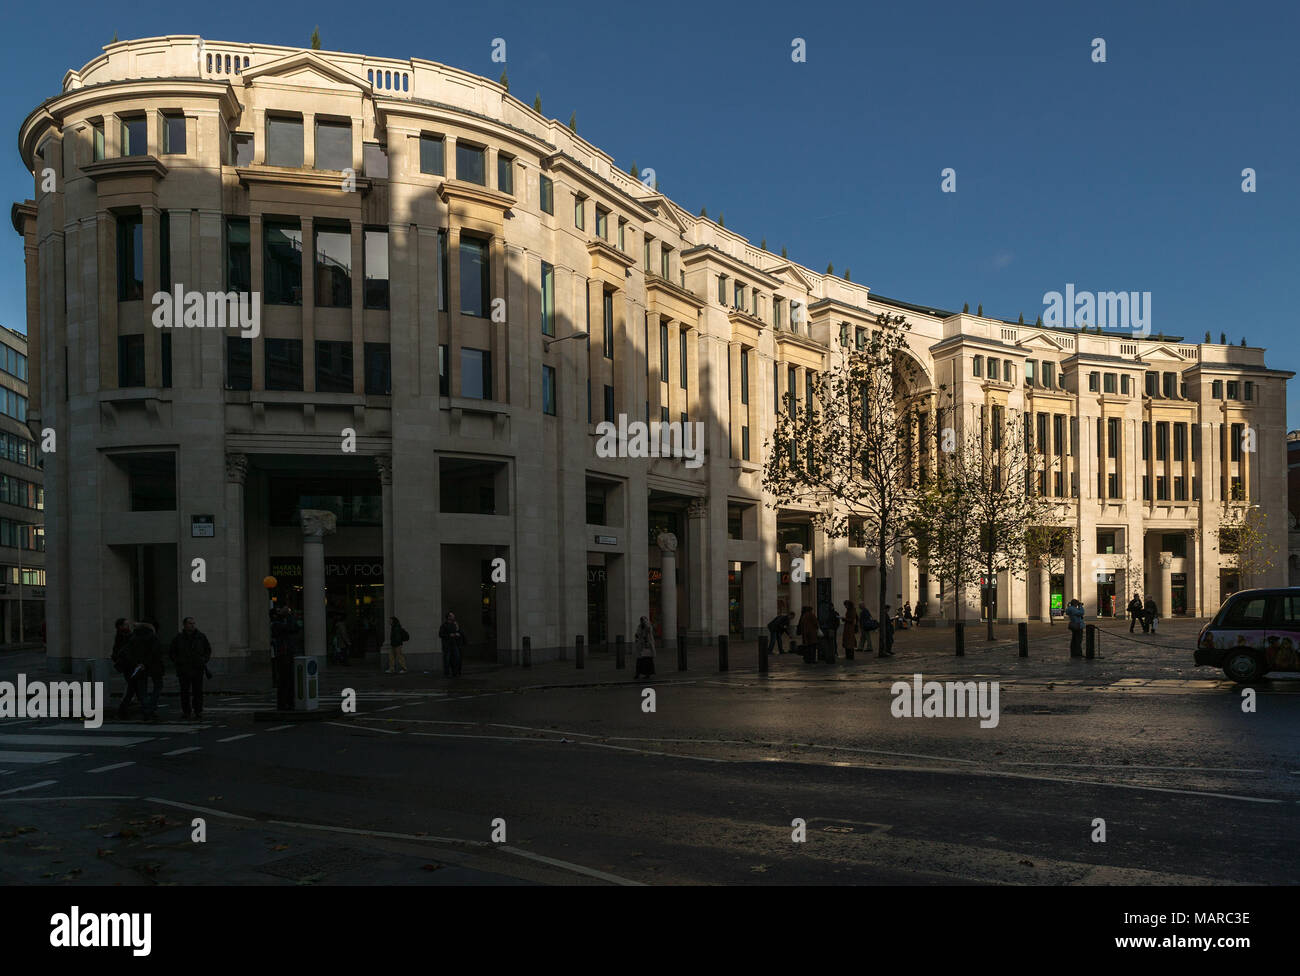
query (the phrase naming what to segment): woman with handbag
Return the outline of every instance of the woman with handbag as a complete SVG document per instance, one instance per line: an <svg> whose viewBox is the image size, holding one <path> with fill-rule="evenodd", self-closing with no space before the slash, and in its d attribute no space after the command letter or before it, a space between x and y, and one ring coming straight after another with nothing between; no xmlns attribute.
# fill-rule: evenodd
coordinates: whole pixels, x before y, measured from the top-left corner
<svg viewBox="0 0 1300 976"><path fill-rule="evenodd" d="M805 605L802 610L802 614L798 626L801 644L804 656L806 662L811 663L815 660L816 649L823 632L820 627L817 617L810 606Z"/></svg>
<svg viewBox="0 0 1300 976"><path fill-rule="evenodd" d="M409 640L410 636L400 623L397 617L393 615L391 619L390 640L390 666L384 673L406 673L407 669L402 647Z"/></svg>

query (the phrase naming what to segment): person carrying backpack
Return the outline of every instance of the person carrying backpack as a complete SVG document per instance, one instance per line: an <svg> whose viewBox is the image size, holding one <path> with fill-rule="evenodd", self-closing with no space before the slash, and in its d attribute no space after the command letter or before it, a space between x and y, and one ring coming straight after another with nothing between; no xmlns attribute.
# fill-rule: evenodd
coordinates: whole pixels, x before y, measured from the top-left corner
<svg viewBox="0 0 1300 976"><path fill-rule="evenodd" d="M873 651L871 633L880 627L874 618L866 604L862 603L859 614L860 651Z"/></svg>
<svg viewBox="0 0 1300 976"><path fill-rule="evenodd" d="M397 617L393 615L391 619L390 636L390 666L385 670L385 674L398 673L406 673L407 669L402 647L410 639L410 635L402 626Z"/></svg>
<svg viewBox="0 0 1300 976"><path fill-rule="evenodd" d="M158 703L164 671L163 647L157 635L154 621L150 619L137 623L129 639L120 652L132 663L131 675L135 685L135 692L140 697L143 716L145 721L156 722Z"/></svg>

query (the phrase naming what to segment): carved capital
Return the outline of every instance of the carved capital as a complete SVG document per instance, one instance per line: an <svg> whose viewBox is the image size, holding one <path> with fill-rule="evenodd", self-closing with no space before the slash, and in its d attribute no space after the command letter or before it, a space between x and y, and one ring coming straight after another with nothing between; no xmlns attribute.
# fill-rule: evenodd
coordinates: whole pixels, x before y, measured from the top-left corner
<svg viewBox="0 0 1300 976"><path fill-rule="evenodd" d="M1159 556L1159 563L1162 570L1171 570L1173 558L1172 553L1161 553Z"/></svg>
<svg viewBox="0 0 1300 976"><path fill-rule="evenodd" d="M701 519L705 518L708 512L708 504L706 500L702 498L694 498L689 504L687 508L687 516L691 519Z"/></svg>
<svg viewBox="0 0 1300 976"><path fill-rule="evenodd" d="M677 537L673 533L667 532L660 532L657 537L657 544L663 554L668 555L675 554L678 543Z"/></svg>
<svg viewBox="0 0 1300 976"><path fill-rule="evenodd" d="M785 546L787 554L792 558L800 558L803 554L803 546L798 543L790 543Z"/></svg>
<svg viewBox="0 0 1300 976"><path fill-rule="evenodd" d="M317 510L303 509L300 513L302 530L305 538L322 538L326 535L334 534L336 530L336 517L334 513L324 510Z"/></svg>
<svg viewBox="0 0 1300 976"><path fill-rule="evenodd" d="M391 454L379 454L374 457L374 461L380 477L381 484L386 485L392 485L392 458Z"/></svg>
<svg viewBox="0 0 1300 976"><path fill-rule="evenodd" d="M227 453L225 457L227 483L243 485L246 480L248 461L247 455L242 453Z"/></svg>

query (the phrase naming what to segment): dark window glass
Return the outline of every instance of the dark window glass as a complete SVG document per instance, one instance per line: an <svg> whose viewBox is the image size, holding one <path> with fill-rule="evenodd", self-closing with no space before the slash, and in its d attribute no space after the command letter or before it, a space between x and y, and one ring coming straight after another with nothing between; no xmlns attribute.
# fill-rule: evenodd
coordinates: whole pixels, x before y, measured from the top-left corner
<svg viewBox="0 0 1300 976"><path fill-rule="evenodd" d="M1108 393L1115 393L1117 388L1117 375L1113 373L1105 373L1103 376L1103 392Z"/></svg>
<svg viewBox="0 0 1300 976"><path fill-rule="evenodd" d="M489 515L497 514L496 493L496 484L505 467L504 463L455 458L441 458L440 463L440 511L448 513L477 514Z"/></svg>
<svg viewBox="0 0 1300 976"><path fill-rule="evenodd" d="M556 376L554 367L544 365L542 376L542 404L544 414L556 416L556 397L555 380Z"/></svg>
<svg viewBox="0 0 1300 976"><path fill-rule="evenodd" d="M742 348L740 354L740 397L741 403L747 405L749 402L749 357L748 350Z"/></svg>
<svg viewBox="0 0 1300 976"><path fill-rule="evenodd" d="M118 336L118 387L123 388L144 387L146 382L144 343L144 335L137 334Z"/></svg>
<svg viewBox="0 0 1300 976"><path fill-rule="evenodd" d="M438 292L438 311L447 311L447 296L449 286L447 232L441 229L438 233L438 272L439 276L437 294Z"/></svg>
<svg viewBox="0 0 1300 976"><path fill-rule="evenodd" d="M1246 628L1263 626L1266 618L1267 599L1263 597L1254 598L1243 598L1236 600L1228 610L1223 624L1230 626Z"/></svg>
<svg viewBox="0 0 1300 976"><path fill-rule="evenodd" d="M302 339L276 339L268 338L264 340L265 368L265 390L303 391Z"/></svg>
<svg viewBox="0 0 1300 976"><path fill-rule="evenodd" d="M1169 426L1168 422L1158 422L1156 425L1156 460L1161 461L1167 459L1169 448Z"/></svg>
<svg viewBox="0 0 1300 976"><path fill-rule="evenodd" d="M488 400L492 400L492 377L491 356L490 351L461 347L461 397Z"/></svg>
<svg viewBox="0 0 1300 976"><path fill-rule="evenodd" d="M252 390L252 339L227 336L226 341L226 388L232 390Z"/></svg>
<svg viewBox="0 0 1300 976"><path fill-rule="evenodd" d="M363 233L364 249L364 304L367 309L389 309L389 252L388 231L384 229L365 229Z"/></svg>
<svg viewBox="0 0 1300 976"><path fill-rule="evenodd" d="M688 385L688 364L687 341L687 334L685 329L681 329L679 333L679 384L681 389L686 389Z"/></svg>
<svg viewBox="0 0 1300 976"><path fill-rule="evenodd" d="M547 214L554 215L554 190L553 181L549 178L545 176L540 176L539 181L540 209Z"/></svg>
<svg viewBox="0 0 1300 976"><path fill-rule="evenodd" d="M385 147L376 143L363 143L363 170L368 177L386 179L389 175L388 157Z"/></svg>
<svg viewBox="0 0 1300 976"><path fill-rule="evenodd" d="M1108 457L1113 458L1119 458L1120 424L1118 418L1108 418L1107 423L1108 447Z"/></svg>
<svg viewBox="0 0 1300 976"><path fill-rule="evenodd" d="M93 132L93 161L99 161L104 159L105 155L105 139L104 124L101 120L92 124Z"/></svg>
<svg viewBox="0 0 1300 976"><path fill-rule="evenodd" d="M314 261L315 273L315 304L320 307L350 308L352 303L351 285L352 246L350 229L336 225L318 224L314 227L315 243Z"/></svg>
<svg viewBox="0 0 1300 976"><path fill-rule="evenodd" d="M160 337L161 375L161 388L168 389L172 388L172 334L167 331L163 331Z"/></svg>
<svg viewBox="0 0 1300 976"><path fill-rule="evenodd" d="M230 134L230 155L234 166L245 167L252 164L254 151L254 136L250 133L242 133L236 132Z"/></svg>
<svg viewBox="0 0 1300 976"><path fill-rule="evenodd" d="M479 317L487 317L490 297L488 242L478 239L462 236L459 249L460 279L460 301L462 313Z"/></svg>
<svg viewBox="0 0 1300 976"><path fill-rule="evenodd" d="M147 131L146 120L142 117L121 120L121 156L140 156L147 154Z"/></svg>
<svg viewBox="0 0 1300 976"><path fill-rule="evenodd" d="M613 293L609 291L604 291L603 297L604 358L614 359L614 304Z"/></svg>
<svg viewBox="0 0 1300 976"><path fill-rule="evenodd" d="M439 356L439 390L440 396L450 396L450 382L448 360L448 346L444 344L438 346Z"/></svg>
<svg viewBox="0 0 1300 976"><path fill-rule="evenodd" d="M441 136L421 135L420 140L420 169L422 173L441 176L445 175L444 154L444 142Z"/></svg>
<svg viewBox="0 0 1300 976"><path fill-rule="evenodd" d="M160 279L160 290L171 291L172 282L171 275L170 213L166 210L160 210L158 246Z"/></svg>
<svg viewBox="0 0 1300 976"><path fill-rule="evenodd" d="M1187 427L1186 423L1175 423L1173 427L1173 461L1183 461L1186 453Z"/></svg>
<svg viewBox="0 0 1300 976"><path fill-rule="evenodd" d="M233 218L227 218L226 231L226 286L228 291L251 292L251 257L249 220L245 218Z"/></svg>
<svg viewBox="0 0 1300 976"><path fill-rule="evenodd" d="M541 265L541 284L542 288L541 301L541 328L544 335L555 336L555 311L554 304L555 294L554 269L552 265L544 262Z"/></svg>
<svg viewBox="0 0 1300 976"><path fill-rule="evenodd" d="M304 157L303 123L301 117L294 118L269 116L266 123L267 131L266 164L270 165L290 167L303 167Z"/></svg>
<svg viewBox="0 0 1300 976"><path fill-rule="evenodd" d="M330 393L353 393L353 358L352 343L348 341L337 341L317 340L315 344L315 363L316 391Z"/></svg>
<svg viewBox="0 0 1300 976"><path fill-rule="evenodd" d="M178 154L182 155L186 153L186 121L184 115L174 115L168 114L163 117L163 154Z"/></svg>
<svg viewBox="0 0 1300 976"><path fill-rule="evenodd" d="M1212 399L1223 399L1223 381L1219 380L1214 380L1212 383Z"/></svg>
<svg viewBox="0 0 1300 976"><path fill-rule="evenodd" d="M609 385L604 385L604 419L611 422L615 422L615 404L614 387Z"/></svg>
<svg viewBox="0 0 1300 976"><path fill-rule="evenodd" d="M663 382L668 382L669 370L669 332L667 322L661 322L660 327L660 364L661 368L660 375Z"/></svg>
<svg viewBox="0 0 1300 976"><path fill-rule="evenodd" d="M263 221L264 302L273 305L302 305L302 233L298 221L269 221Z"/></svg>
<svg viewBox="0 0 1300 976"><path fill-rule="evenodd" d="M513 194L513 166L514 158L505 154L498 153L498 170L497 175L499 192Z"/></svg>
<svg viewBox="0 0 1300 976"><path fill-rule="evenodd" d="M1145 395L1149 397L1155 397L1158 392L1158 374L1152 370L1145 373Z"/></svg>
<svg viewBox="0 0 1300 976"><path fill-rule="evenodd" d="M370 395L391 395L391 358L389 343L378 343L368 342L364 344L365 368L365 394Z"/></svg>
<svg viewBox="0 0 1300 976"><path fill-rule="evenodd" d="M142 300L144 287L143 276L143 221L139 214L133 215L121 215L116 218L118 301Z"/></svg>
<svg viewBox="0 0 1300 976"><path fill-rule="evenodd" d="M176 511L176 483L174 454L169 453L124 455L121 460L127 471L131 511Z"/></svg>
<svg viewBox="0 0 1300 976"><path fill-rule="evenodd" d="M315 169L341 170L351 168L353 162L351 124L317 120L316 125L316 146Z"/></svg>
<svg viewBox="0 0 1300 976"><path fill-rule="evenodd" d="M457 180L473 183L486 186L485 163L486 151L482 148L458 142L456 148Z"/></svg>
<svg viewBox="0 0 1300 976"><path fill-rule="evenodd" d="M1231 439L1230 450L1230 459L1234 462L1240 462L1242 453L1242 441L1244 425L1240 424L1232 424L1230 435Z"/></svg>

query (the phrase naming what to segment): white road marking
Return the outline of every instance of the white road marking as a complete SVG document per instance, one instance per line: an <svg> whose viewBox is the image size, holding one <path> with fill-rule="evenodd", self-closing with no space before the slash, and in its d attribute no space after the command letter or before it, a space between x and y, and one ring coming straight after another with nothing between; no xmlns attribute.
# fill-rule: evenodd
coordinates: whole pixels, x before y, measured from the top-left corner
<svg viewBox="0 0 1300 976"><path fill-rule="evenodd" d="M383 711L394 710L401 707L406 707L402 705L392 705L384 708L378 709L375 711Z"/></svg>
<svg viewBox="0 0 1300 976"><path fill-rule="evenodd" d="M294 727L293 724L285 724L272 727L265 729L264 731L270 732L282 730L287 729Z"/></svg>
<svg viewBox="0 0 1300 976"><path fill-rule="evenodd" d="M127 761L104 766L86 771L89 773L101 773L126 767L135 764L134 761Z"/></svg>
<svg viewBox="0 0 1300 976"><path fill-rule="evenodd" d="M0 795L6 795L31 790L42 788L46 786L53 785L58 782L54 780L48 780L0 792Z"/></svg>
<svg viewBox="0 0 1300 976"><path fill-rule="evenodd" d="M499 845L498 849L517 856L562 868L566 870L624 886L642 886L642 883L565 861L548 857L513 847Z"/></svg>
<svg viewBox="0 0 1300 976"><path fill-rule="evenodd" d="M173 801L155 797L145 797L144 800L188 810L231 819L254 822L254 818L247 817L210 808Z"/></svg>
<svg viewBox="0 0 1300 976"><path fill-rule="evenodd" d="M58 761L78 755L79 753L45 752L11 751L0 751L0 763L38 764Z"/></svg>
<svg viewBox="0 0 1300 976"><path fill-rule="evenodd" d="M92 732L81 735L0 734L0 744L65 746L74 745L82 747L129 747L143 742L153 741L152 737L134 737L102 735Z"/></svg>
<svg viewBox="0 0 1300 976"><path fill-rule="evenodd" d="M246 733L217 740L220 743L225 743L253 737L254 733Z"/></svg>
<svg viewBox="0 0 1300 976"><path fill-rule="evenodd" d="M345 728L360 729L367 731L396 735L401 734L400 732L392 730L373 728L367 726L357 725L349 723L331 722L325 722L324 724Z"/></svg>
<svg viewBox="0 0 1300 976"><path fill-rule="evenodd" d="M163 754L164 757L168 757L188 753L194 751L199 751L203 747L195 746L176 749Z"/></svg>
<svg viewBox="0 0 1300 976"><path fill-rule="evenodd" d="M197 731L203 726L186 723L167 724L157 723L126 723L112 722L104 725L100 729L109 731L114 734L122 732L144 733L185 733ZM48 726L42 726L40 731L74 731L81 730L98 734L98 730L85 729L81 722L62 722Z"/></svg>

